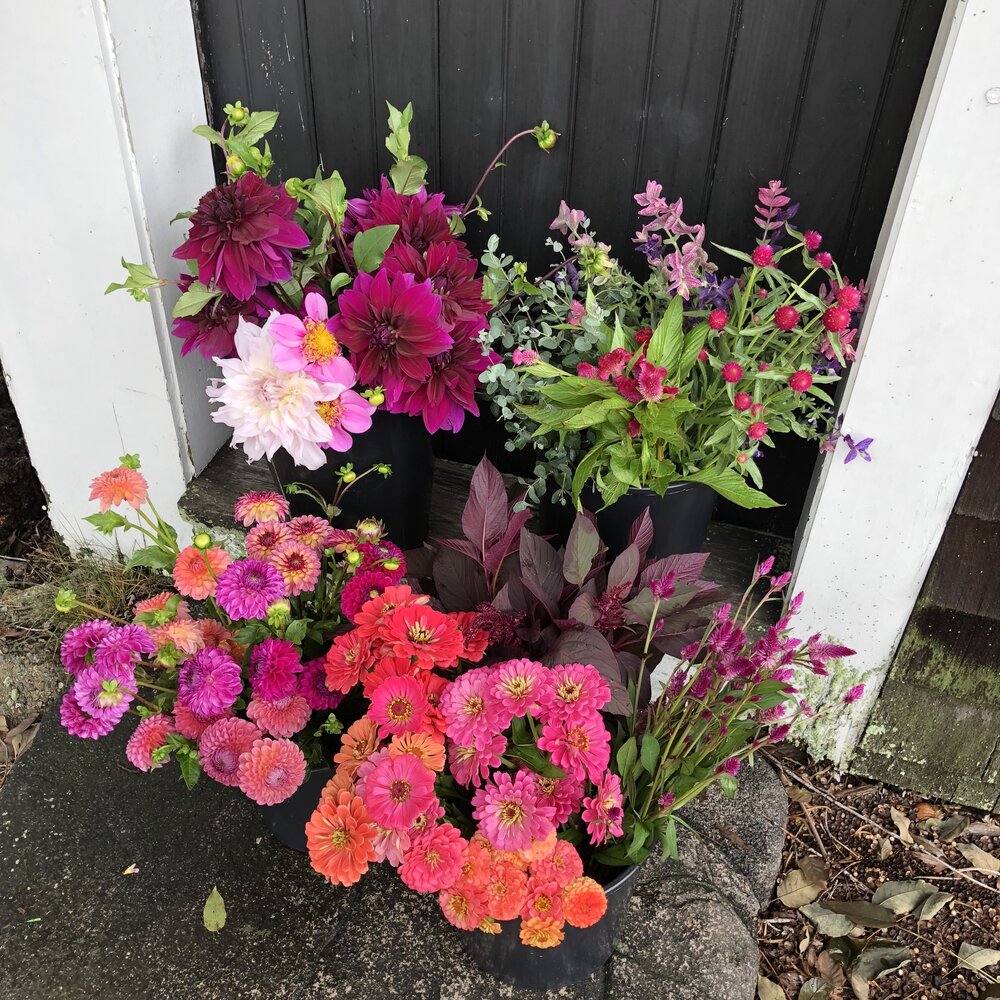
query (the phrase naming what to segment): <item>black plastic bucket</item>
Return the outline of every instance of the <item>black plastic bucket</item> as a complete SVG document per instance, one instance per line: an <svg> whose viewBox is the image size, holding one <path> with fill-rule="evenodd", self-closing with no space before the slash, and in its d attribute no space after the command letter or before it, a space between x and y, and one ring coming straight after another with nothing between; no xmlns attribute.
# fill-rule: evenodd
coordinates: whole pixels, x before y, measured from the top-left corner
<svg viewBox="0 0 1000 1000"><path fill-rule="evenodd" d="M519 921L502 922L502 931L495 935L478 932L459 932L463 949L481 970L510 985L542 991L581 981L602 967L610 957L632 894L639 868L635 866L625 869L605 886L608 908L603 918L592 927L581 929L565 926L563 942L554 948L538 949L522 944L519 937Z"/></svg>
<svg viewBox="0 0 1000 1000"><path fill-rule="evenodd" d="M434 460L431 437L420 419L378 410L374 415L371 430L354 437L353 446L348 453L328 452L328 464L315 471L297 467L283 449L276 453L270 464L280 485L301 481L314 488L328 501L333 497L337 483L336 470L349 461L359 475L373 465L383 463L391 465L392 475L387 479L374 472L351 487L344 496L339 526L351 526L364 517L375 517L385 524L389 539L405 550L420 547L428 537ZM319 513L315 503L303 495L294 495L289 498L293 515Z"/></svg>
<svg viewBox="0 0 1000 1000"><path fill-rule="evenodd" d="M323 788L332 776L332 771L327 768L314 768L300 787L288 799L274 806L259 806L260 812L273 835L285 846L301 853L307 853L305 827L317 806Z"/></svg>
<svg viewBox="0 0 1000 1000"><path fill-rule="evenodd" d="M609 558L613 558L624 550L629 543L629 531L634 521L648 507L654 530L654 538L648 554L648 558L662 558L670 555L701 551L714 508L717 494L710 488L700 484L680 482L670 486L662 497L647 489L632 488L611 506L602 510L603 498L588 484L581 496L582 505L596 515L600 536L609 549Z"/></svg>

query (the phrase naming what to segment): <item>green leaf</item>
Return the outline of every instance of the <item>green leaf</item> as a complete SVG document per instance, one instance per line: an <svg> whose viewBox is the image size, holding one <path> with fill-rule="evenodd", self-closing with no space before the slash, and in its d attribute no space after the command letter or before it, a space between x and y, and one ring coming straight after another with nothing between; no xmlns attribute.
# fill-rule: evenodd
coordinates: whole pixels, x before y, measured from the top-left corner
<svg viewBox="0 0 1000 1000"><path fill-rule="evenodd" d="M114 511L109 511L97 513L85 517L82 519L93 525L99 532L111 536L116 529L128 526L127 520L121 515Z"/></svg>
<svg viewBox="0 0 1000 1000"><path fill-rule="evenodd" d="M180 770L182 778L188 790L192 790L197 783L199 779L202 769L200 761L195 750L189 748L188 752L178 753L176 757Z"/></svg>
<svg viewBox="0 0 1000 1000"><path fill-rule="evenodd" d="M915 910L929 897L937 892L934 886L921 880L916 881L893 881L885 883L877 889L872 898L872 903L885 907L897 915L908 914Z"/></svg>
<svg viewBox="0 0 1000 1000"><path fill-rule="evenodd" d="M676 371L668 369L668 375L674 384L680 384L687 378L688 374L697 362L699 354L705 345L709 328L707 322L703 321L696 326L685 335Z"/></svg>
<svg viewBox="0 0 1000 1000"><path fill-rule="evenodd" d="M226 920L226 911L224 901L216 886L214 886L205 903L203 911L203 922L206 929L211 932L217 932L225 926Z"/></svg>
<svg viewBox="0 0 1000 1000"><path fill-rule="evenodd" d="M223 145L221 134L210 126L206 124L201 124L192 129L193 133L199 136L207 139L214 144L221 146Z"/></svg>
<svg viewBox="0 0 1000 1000"><path fill-rule="evenodd" d="M929 921L948 903L954 898L953 894L942 892L935 892L923 901L916 913L918 923Z"/></svg>
<svg viewBox="0 0 1000 1000"><path fill-rule="evenodd" d="M671 816L663 826L660 836L665 856L674 859L678 859L677 827L675 819Z"/></svg>
<svg viewBox="0 0 1000 1000"><path fill-rule="evenodd" d="M557 779L566 778L566 772L552 763L533 743L517 745L507 751L508 755L524 764L529 769L543 776Z"/></svg>
<svg viewBox="0 0 1000 1000"><path fill-rule="evenodd" d="M149 288L159 287L166 284L166 280L158 278L146 265L128 262L122 256L120 265L125 268L128 273L128 277L124 283L112 282L105 290L105 295L118 290L126 290L137 301L150 301Z"/></svg>
<svg viewBox="0 0 1000 1000"><path fill-rule="evenodd" d="M642 766L650 775L654 775L659 759L661 748L657 739L650 733L645 733L642 740L640 758Z"/></svg>
<svg viewBox="0 0 1000 1000"><path fill-rule="evenodd" d="M375 271L381 264L385 254L397 232L399 227L395 225L383 225L374 227L359 233L355 236L352 247L356 265L360 271L370 273Z"/></svg>
<svg viewBox="0 0 1000 1000"><path fill-rule="evenodd" d="M606 447L605 443L598 443L580 460L574 473L572 481L572 494L574 502L579 506L579 498L584 486L592 476L596 467L602 458L602 454Z"/></svg>
<svg viewBox="0 0 1000 1000"><path fill-rule="evenodd" d="M633 862L638 863L642 858L645 846L652 836L652 830L649 824L643 821L636 821L633 830L633 834L631 842L627 851L627 855Z"/></svg>
<svg viewBox="0 0 1000 1000"><path fill-rule="evenodd" d="M683 316L683 301L680 296L675 296L655 329L647 347L647 359L653 364L666 367L670 373L677 367L684 341L682 326Z"/></svg>
<svg viewBox="0 0 1000 1000"><path fill-rule="evenodd" d="M387 101L389 134L385 141L385 146L397 161L406 159L409 155L410 132L409 127L413 117L413 107L411 102L401 111Z"/></svg>
<svg viewBox="0 0 1000 1000"><path fill-rule="evenodd" d="M140 566L154 569L169 570L173 568L176 557L172 554L165 551L156 545L138 549L134 552L125 565L126 571Z"/></svg>
<svg viewBox="0 0 1000 1000"><path fill-rule="evenodd" d="M712 470L702 470L683 477L684 481L701 483L710 487L726 499L746 509L767 508L781 506L765 494L750 487L733 468L720 471Z"/></svg>
<svg viewBox="0 0 1000 1000"><path fill-rule="evenodd" d="M221 290L211 290L199 281L194 281L189 287L178 299L173 309L172 315L176 318L191 316L197 314L215 299L221 296Z"/></svg>
<svg viewBox="0 0 1000 1000"><path fill-rule="evenodd" d="M804 915L815 925L818 932L824 936L830 938L845 936L851 933L855 927L854 921L847 916L830 911L822 903L812 903L799 906L799 911Z"/></svg>
<svg viewBox="0 0 1000 1000"><path fill-rule="evenodd" d="M310 619L295 619L288 624L285 630L285 638L290 642L296 645L300 645L308 632L311 621Z"/></svg>
<svg viewBox="0 0 1000 1000"><path fill-rule="evenodd" d="M620 777L626 779L629 777L638 758L638 751L635 737L631 736L619 749L616 755L616 760Z"/></svg>
<svg viewBox="0 0 1000 1000"><path fill-rule="evenodd" d="M805 982L800 989L797 1000L826 1000L830 995L833 983L821 977L814 977Z"/></svg>
<svg viewBox="0 0 1000 1000"><path fill-rule="evenodd" d="M341 272L330 278L330 294L333 295L342 288L351 283L351 275Z"/></svg>
<svg viewBox="0 0 1000 1000"><path fill-rule="evenodd" d="M279 115L277 111L261 111L252 113L239 134L240 140L248 145L253 145L276 126Z"/></svg>
<svg viewBox="0 0 1000 1000"><path fill-rule="evenodd" d="M330 176L317 182L309 189L304 192L309 199L316 203L326 216L335 222L338 226L342 224L346 213L346 187L339 172L335 170Z"/></svg>
<svg viewBox="0 0 1000 1000"><path fill-rule="evenodd" d="M236 633L235 638L238 643L243 646L250 646L260 642L272 635L270 631L263 623L255 622L247 625L242 628Z"/></svg>
<svg viewBox="0 0 1000 1000"><path fill-rule="evenodd" d="M408 156L394 164L389 171L390 178L397 193L404 195L416 194L425 184L428 165L422 158L415 156ZM451 218L461 218L458 214Z"/></svg>

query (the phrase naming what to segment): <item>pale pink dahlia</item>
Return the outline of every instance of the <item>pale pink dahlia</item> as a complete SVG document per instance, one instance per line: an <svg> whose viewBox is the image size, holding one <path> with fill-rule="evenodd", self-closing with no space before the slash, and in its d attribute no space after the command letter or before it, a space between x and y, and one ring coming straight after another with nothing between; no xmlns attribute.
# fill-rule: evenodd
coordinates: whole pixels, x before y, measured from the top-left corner
<svg viewBox="0 0 1000 1000"><path fill-rule="evenodd" d="M276 492L268 491L251 491L238 498L234 506L234 519L248 529L251 525L286 521L289 513L289 504L286 498Z"/></svg>
<svg viewBox="0 0 1000 1000"><path fill-rule="evenodd" d="M261 805L274 805L290 797L299 787L305 778L306 762L301 749L289 739L256 739L249 749L239 756L237 768L237 785L251 799Z"/></svg>
<svg viewBox="0 0 1000 1000"><path fill-rule="evenodd" d="M394 757L384 756L365 778L363 796L366 806L372 817L379 825L388 829L407 830L419 815L434 805L436 798L434 791L434 774L412 755L407 754Z"/></svg>
<svg viewBox="0 0 1000 1000"><path fill-rule="evenodd" d="M242 691L243 685L240 666L221 648L205 648L183 664L178 676L178 691L187 706L197 715L203 718L218 716L232 706Z"/></svg>
<svg viewBox="0 0 1000 1000"><path fill-rule="evenodd" d="M219 577L215 597L218 603L231 619L262 619L267 617L267 610L271 603L285 596L284 584L281 575L273 566L259 559L249 558L232 563Z"/></svg>
<svg viewBox="0 0 1000 1000"><path fill-rule="evenodd" d="M254 648L250 662L250 682L255 696L268 701L276 701L296 694L297 684L297 675L301 672L302 667L296 647L287 640L272 638L263 641Z"/></svg>
<svg viewBox="0 0 1000 1000"><path fill-rule="evenodd" d="M466 842L456 827L449 824L440 824L428 828L412 839L410 849L404 854L402 863L399 868L399 875L404 884L418 892L426 893L437 892L454 884L461 871Z"/></svg>
<svg viewBox="0 0 1000 1000"><path fill-rule="evenodd" d="M250 750L254 743L262 736L256 726L244 719L230 717L217 720L205 728L199 739L199 756L202 767L207 775L221 784L232 787L238 785L238 765L241 755Z"/></svg>
<svg viewBox="0 0 1000 1000"><path fill-rule="evenodd" d="M335 531L329 521L321 517L310 515L299 515L287 523L292 538L297 540L316 550L319 555L327 548L331 547Z"/></svg>
<svg viewBox="0 0 1000 1000"><path fill-rule="evenodd" d="M578 779L588 778L592 781L597 782L607 769L610 758L610 736L600 715L596 713L588 717L578 716L568 720L553 720L545 723L537 747L548 752L555 765Z"/></svg>
<svg viewBox="0 0 1000 1000"><path fill-rule="evenodd" d="M507 773L497 772L485 786L475 792L472 799L473 817L477 820L480 830L496 850L514 851L529 848L533 842L545 840L554 828L553 818L554 810L539 800L530 772L519 770L513 778Z"/></svg>
<svg viewBox="0 0 1000 1000"><path fill-rule="evenodd" d="M168 735L176 731L171 716L161 713L143 717L127 743L125 752L128 760L133 766L142 771L149 771L162 766L162 762L156 762L153 758L153 752L164 745Z"/></svg>
<svg viewBox="0 0 1000 1000"><path fill-rule="evenodd" d="M494 666L492 693L502 704L507 713L512 716L537 715L541 707L549 705L554 697L550 681L551 672L540 663L526 659L509 660Z"/></svg>
<svg viewBox="0 0 1000 1000"><path fill-rule="evenodd" d="M307 723L311 715L311 708L305 698L297 695L271 702L256 698L251 699L246 710L247 717L258 726L260 730L266 734L278 737L289 737L299 732Z"/></svg>
<svg viewBox="0 0 1000 1000"><path fill-rule="evenodd" d="M99 619L85 622L69 630L64 636L60 649L60 658L65 669L76 677L85 668L93 663L93 652L101 641L112 631L113 627L109 621Z"/></svg>
<svg viewBox="0 0 1000 1000"><path fill-rule="evenodd" d="M596 846L604 843L610 837L620 837L623 833L622 821L624 813L620 777L608 771L596 784L596 790L593 796L584 798L581 817L587 825L592 845Z"/></svg>

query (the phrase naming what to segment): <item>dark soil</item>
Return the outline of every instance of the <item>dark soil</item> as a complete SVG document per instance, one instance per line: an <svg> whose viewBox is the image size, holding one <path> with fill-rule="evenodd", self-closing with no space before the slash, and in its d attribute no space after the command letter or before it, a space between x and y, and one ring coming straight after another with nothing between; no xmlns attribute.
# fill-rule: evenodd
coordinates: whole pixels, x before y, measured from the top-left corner
<svg viewBox="0 0 1000 1000"><path fill-rule="evenodd" d="M0 556L21 556L26 549L35 547L49 532L45 509L45 498L34 469L29 458L19 420L10 398L6 378L0 366Z"/></svg>
<svg viewBox="0 0 1000 1000"><path fill-rule="evenodd" d="M932 919L918 923L913 914L899 916L894 925L883 930L854 930L853 935L858 941L879 937L910 949L910 962L867 985L872 1000L955 1000L1000 996L1000 965L988 966L982 973L960 968L957 954L963 944L1000 949L1000 874L977 869L960 849L973 845L994 859L1000 858L1000 822L996 818L859 778L837 776L828 765L811 763L793 755L776 760L791 799L785 853L785 873L812 856L830 871L827 886L816 901L870 901L875 890L884 882L921 880L954 897ZM786 997L797 998L804 981L825 977L831 987L828 1000L852 1000L858 995L831 954L837 951L802 913L775 900L760 922L761 974L783 987Z"/></svg>

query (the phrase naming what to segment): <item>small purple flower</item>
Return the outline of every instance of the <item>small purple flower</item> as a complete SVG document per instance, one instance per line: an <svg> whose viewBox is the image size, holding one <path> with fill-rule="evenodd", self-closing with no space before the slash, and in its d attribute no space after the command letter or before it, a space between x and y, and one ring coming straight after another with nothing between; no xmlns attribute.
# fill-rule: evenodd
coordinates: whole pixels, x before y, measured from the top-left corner
<svg viewBox="0 0 1000 1000"><path fill-rule="evenodd" d="M563 280L566 285L567 283L574 293L578 292L579 288L579 272L572 262L567 262L563 274Z"/></svg>
<svg viewBox="0 0 1000 1000"><path fill-rule="evenodd" d="M219 648L206 648L201 650L185 663L178 674L178 692L187 706L195 715L203 719L209 719L219 716L235 702L243 688L240 667L229 654Z"/></svg>
<svg viewBox="0 0 1000 1000"><path fill-rule="evenodd" d="M850 434L845 434L843 440L850 450L844 461L845 466L851 462L860 455L867 462L871 462L872 458L866 449L873 443L873 437L868 437L856 443Z"/></svg>
<svg viewBox="0 0 1000 1000"><path fill-rule="evenodd" d="M699 290L697 304L698 308L706 310L719 309L726 309L737 281L735 277L727 277L720 281L716 273L709 273L704 276L704 281Z"/></svg>
<svg viewBox="0 0 1000 1000"><path fill-rule="evenodd" d="M268 607L275 601L285 596L285 588L281 575L273 566L258 559L248 558L231 563L219 577L215 596L218 603L231 619L262 619L266 617Z"/></svg>
<svg viewBox="0 0 1000 1000"><path fill-rule="evenodd" d="M111 629L99 643L94 654L94 663L107 672L115 667L131 667L144 655L152 655L156 650L155 644L146 629L140 625L126 625Z"/></svg>

